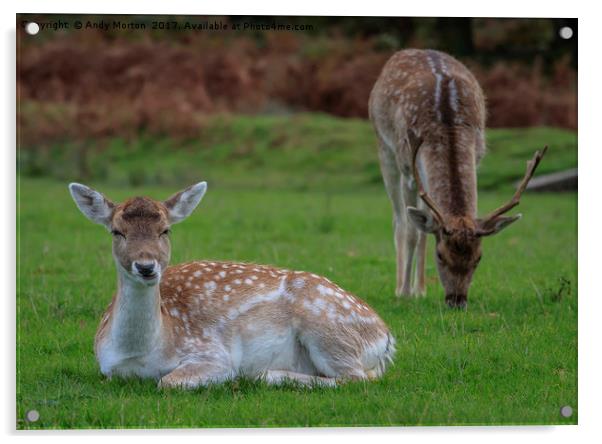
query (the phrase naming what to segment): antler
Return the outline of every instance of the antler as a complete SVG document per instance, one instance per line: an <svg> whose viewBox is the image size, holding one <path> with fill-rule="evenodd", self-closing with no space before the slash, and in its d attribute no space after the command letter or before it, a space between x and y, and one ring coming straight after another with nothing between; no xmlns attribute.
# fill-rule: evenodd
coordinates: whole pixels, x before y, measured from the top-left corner
<svg viewBox="0 0 602 444"><path fill-rule="evenodd" d="M410 145L413 151L413 162L412 160L414 178L416 183L419 195L424 202L431 210L435 218L441 227L445 227L443 215L434 201L433 201L425 190L417 167L417 158L418 152L423 143L423 139L416 136L416 135L411 129L407 132Z"/></svg>
<svg viewBox="0 0 602 444"><path fill-rule="evenodd" d="M489 222L513 208L519 204L521 195L526 188L536 169L549 147L546 145L542 151L536 151L532 159L527 162L527 168L524 176L511 200L498 208L483 218L483 225L485 225Z"/></svg>

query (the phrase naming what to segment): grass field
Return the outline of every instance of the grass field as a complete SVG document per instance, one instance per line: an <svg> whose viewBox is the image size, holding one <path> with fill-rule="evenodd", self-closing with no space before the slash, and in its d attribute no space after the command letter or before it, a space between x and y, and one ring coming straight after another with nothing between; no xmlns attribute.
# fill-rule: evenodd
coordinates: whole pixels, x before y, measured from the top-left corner
<svg viewBox="0 0 602 444"><path fill-rule="evenodd" d="M215 187L277 189L284 188L294 190L337 191L369 185L382 187L382 179L375 150L375 135L370 122L358 119L342 119L322 114L296 114L281 116L217 116L208 120L197 138L190 140L177 140L142 136L131 139L115 139L81 142L68 142L48 146L24 147L19 156L20 171L29 176L48 176L68 182L77 179L126 186L162 185L172 187L194 182L202 177ZM488 153L479 170L479 187L484 190L495 190L522 177L526 160L530 158L535 150L548 143L552 148L538 170L539 174L577 166L576 133L564 130L551 128L491 129L487 134Z"/></svg>
<svg viewBox="0 0 602 444"><path fill-rule="evenodd" d="M526 194L519 209L526 217L499 235L484 241L484 257L473 282L467 312L447 309L434 266L432 239L429 245L427 298L400 301L394 298L394 258L390 207L379 177L365 122L337 120L335 128L351 147L325 155L326 172L321 170L321 158L290 149L284 153L260 149L272 135L263 119L256 124L267 132L252 139L255 148L239 160L225 156L223 162L201 166L200 178L210 179L208 194L192 217L172 230L173 263L202 258L237 260L270 264L322 274L369 302L390 326L399 344L395 363L381 380L368 383L352 383L333 389L308 390L290 386L276 388L245 380L190 392L159 391L153 381L105 379L100 375L92 350L94 331L116 285L108 232L86 220L75 207L67 190L67 182L52 172L39 179L21 175L19 191L17 395L17 419L31 409L40 411L40 420L32 424L19 419L18 428L209 427L501 424L576 424L577 418L577 194ZM481 213L491 209L511 195L510 177L520 176L532 151L545 141L552 146L541 171L575 165L574 134L551 129L490 131L491 154L482 165ZM91 183L116 201L136 193L162 198L191 181L186 173L177 187L157 181L134 188L125 179L131 157L114 155L121 147L102 151L125 176L97 178ZM164 162L174 173L192 170L194 152L185 150ZM309 146L316 134L292 126L287 136ZM350 174L328 173L337 158L349 168ZM563 405L573 406L574 416L565 419L558 412ZM324 117L302 124L320 126ZM150 167L156 160L149 148ZM165 183L179 181L168 175ZM237 125L253 126L242 119Z"/></svg>

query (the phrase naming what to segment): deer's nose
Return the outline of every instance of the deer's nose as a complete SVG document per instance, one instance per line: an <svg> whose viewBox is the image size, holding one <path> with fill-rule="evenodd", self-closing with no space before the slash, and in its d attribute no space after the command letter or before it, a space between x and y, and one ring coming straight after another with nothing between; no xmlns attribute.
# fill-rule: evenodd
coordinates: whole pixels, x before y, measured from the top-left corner
<svg viewBox="0 0 602 444"><path fill-rule="evenodd" d="M143 276L151 276L154 274L155 270L155 263L154 261L152 262L135 262L134 265L136 270Z"/></svg>
<svg viewBox="0 0 602 444"><path fill-rule="evenodd" d="M467 304L467 295L457 294L450 294L446 295L446 301L447 305L451 308L461 309L465 309Z"/></svg>

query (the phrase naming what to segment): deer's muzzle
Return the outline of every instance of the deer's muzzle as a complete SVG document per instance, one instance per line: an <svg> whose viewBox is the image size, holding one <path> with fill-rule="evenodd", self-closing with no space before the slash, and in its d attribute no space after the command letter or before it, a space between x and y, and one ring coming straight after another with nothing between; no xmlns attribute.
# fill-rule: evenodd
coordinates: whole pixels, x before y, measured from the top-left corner
<svg viewBox="0 0 602 444"><path fill-rule="evenodd" d="M467 302L467 295L465 294L447 294L445 299L448 306L451 308L463 309L466 308Z"/></svg>

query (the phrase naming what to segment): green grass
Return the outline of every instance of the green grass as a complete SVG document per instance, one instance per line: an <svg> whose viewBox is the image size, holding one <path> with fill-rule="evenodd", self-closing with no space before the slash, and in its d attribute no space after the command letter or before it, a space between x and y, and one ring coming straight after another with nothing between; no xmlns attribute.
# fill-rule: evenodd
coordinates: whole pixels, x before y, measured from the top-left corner
<svg viewBox="0 0 602 444"><path fill-rule="evenodd" d="M115 274L110 253L110 238L103 228L87 221L70 199L65 183L47 180L22 179L19 198L18 365L17 406L19 419L30 409L37 409L42 417L38 423L19 423L20 428L307 426L447 424L576 424L577 414L567 420L558 415L561 405L577 406L576 369L577 339L576 195L527 195L521 205L525 218L484 244L484 257L471 289L468 312L447 310L431 257L433 246L429 244L428 295L425 299L397 301L394 297L394 257L389 204L381 187L340 192L211 189L191 219L173 228L173 263L200 258L228 259L273 264L323 274L368 301L389 324L399 343L395 363L381 381L311 391L293 387L273 388L246 380L192 392L158 391L152 381L105 379L100 375L92 350L94 331L115 287ZM100 189L117 200L132 194L147 194L162 198L171 192L161 188L127 189L105 186ZM509 194L488 192L481 195L481 208L489 210Z"/></svg>
<svg viewBox="0 0 602 444"><path fill-rule="evenodd" d="M23 147L19 157L20 170L27 176L48 176L67 181L79 180L103 182L123 186L161 185L178 186L188 182L193 183L202 177L214 186L234 188L260 188L267 189L284 188L298 190L342 190L370 185L381 186L382 180L376 154L376 144L374 132L370 123L359 119L343 119L321 114L296 114L289 116L221 116L208 119L199 138L177 141L167 138L141 137L130 140L113 139L96 142L73 142L49 146ZM492 129L487 132L488 153L480 169L479 179L481 189L495 189L519 179L524 172L525 162L530 159L535 151L548 144L550 149L539 169L539 174L577 166L576 133L564 130L548 128L524 128L520 129Z"/></svg>
<svg viewBox="0 0 602 444"><path fill-rule="evenodd" d="M577 194L526 194L520 207L525 217L499 235L484 240L484 255L469 295L469 308L467 312L447 310L434 266L432 238L428 241L428 297L416 300L397 300L394 296L395 278L390 206L382 186L372 129L366 121L305 114L290 116L221 117L210 120L200 140L175 142L169 139L108 140L101 144L22 148L20 155L18 274L17 413L19 428L162 427L224 427L479 424L576 424L577 415ZM312 391L292 386L276 388L245 380L193 391L159 391L153 381L103 379L93 355L93 337L102 313L115 290L116 280L108 232L84 219L71 200L66 183L82 177L115 200L142 193L159 199L202 178L209 181L209 192L192 217L172 230L173 263L207 258L265 263L323 274L370 303L391 327L399 345L395 363L381 380ZM548 143L551 148L539 168L542 173L576 166L576 134L547 128L488 131L489 152L479 170L481 214L512 196L512 182L520 177L534 150ZM29 409L40 411L40 421L31 424L22 420ZM576 411L571 418L562 418L558 411L567 404Z"/></svg>

